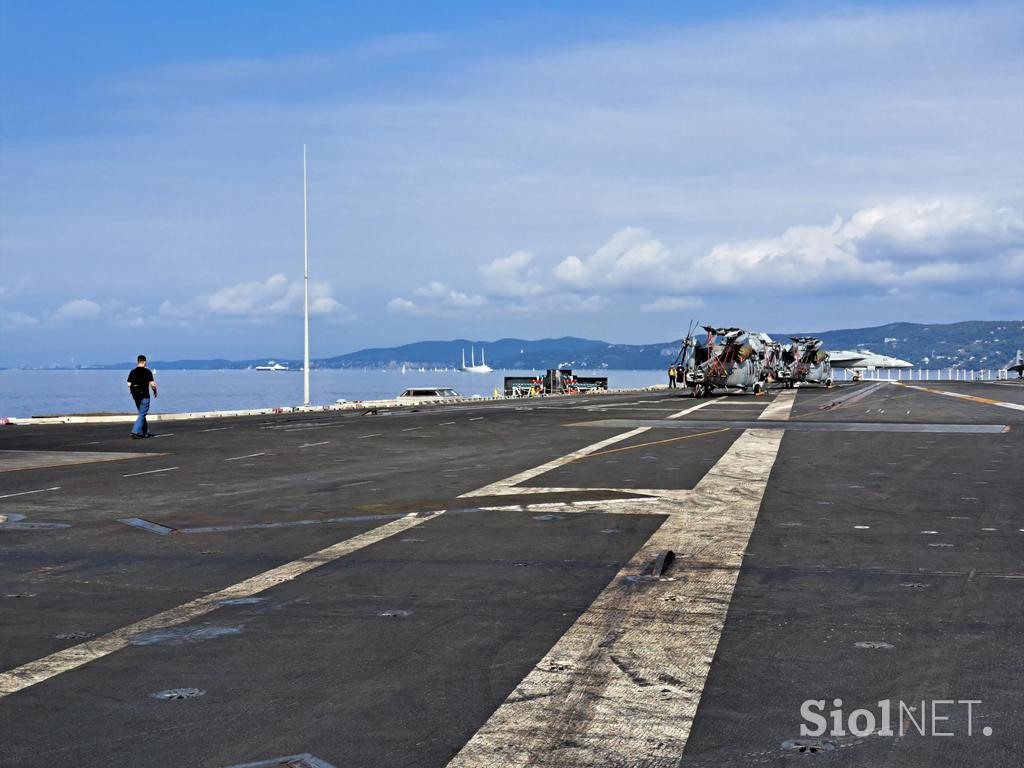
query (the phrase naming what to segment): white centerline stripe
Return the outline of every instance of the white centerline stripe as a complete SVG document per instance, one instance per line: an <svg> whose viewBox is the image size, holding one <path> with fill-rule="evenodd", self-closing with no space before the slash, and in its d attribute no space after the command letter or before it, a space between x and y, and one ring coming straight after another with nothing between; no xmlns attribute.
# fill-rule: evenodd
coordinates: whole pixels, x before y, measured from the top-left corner
<svg viewBox="0 0 1024 768"><path fill-rule="evenodd" d="M447 768L507 768L543 765L556 753L559 768L580 768L597 765L633 765L641 754L645 766L675 767L683 753L715 653L744 556L783 436L783 430L746 429L693 490L645 501L638 513L666 515L661 526L449 764ZM676 578L652 582L639 589L635 582L648 562L665 549L676 553ZM777 406L768 418L786 419L796 392L776 399ZM624 499L619 513L636 504Z"/></svg>
<svg viewBox="0 0 1024 768"><path fill-rule="evenodd" d="M666 520L457 755L448 768L511 768L549 764L544 759L556 753L559 768L605 765L635 765L640 754L646 767L676 767L683 752L718 643L748 542L783 435L783 430L746 430L683 501L660 499L643 503L640 514L666 515ZM638 586L635 582L657 551L672 550L677 556L667 581L654 581Z"/></svg>
<svg viewBox="0 0 1024 768"><path fill-rule="evenodd" d="M357 439L363 439L381 436L382 433L377 433L373 434L366 435L360 436L358 436Z"/></svg>
<svg viewBox="0 0 1024 768"><path fill-rule="evenodd" d="M172 467L152 470L143 472L125 474L121 476L125 478L132 477L172 471L179 469L180 468L176 466Z"/></svg>
<svg viewBox="0 0 1024 768"><path fill-rule="evenodd" d="M91 640L57 652L7 671L0 674L0 698L21 690L125 648L130 644L132 637L140 633L180 625L205 615L221 607L221 601L253 596L358 550L427 521L438 515L418 516L414 513L372 530L262 573L238 583Z"/></svg>
<svg viewBox="0 0 1024 768"><path fill-rule="evenodd" d="M56 486L54 487L25 491L0 496L0 499L9 498L26 495L59 490L61 486Z"/></svg>
<svg viewBox="0 0 1024 768"><path fill-rule="evenodd" d="M403 432L412 431L422 429L422 427L413 427L411 428L406 428L402 429Z"/></svg>
<svg viewBox="0 0 1024 768"><path fill-rule="evenodd" d="M784 421L789 419L791 410L795 401L796 389L789 389L783 391L772 401L767 406L758 418L761 420Z"/></svg>
<svg viewBox="0 0 1024 768"><path fill-rule="evenodd" d="M467 420L471 421L480 420L481 420L485 418L486 417L473 417Z"/></svg>
<svg viewBox="0 0 1024 768"><path fill-rule="evenodd" d="M257 453L240 456L227 458L223 461L228 462L235 461L245 459L257 457L261 456L266 455L264 451L259 453Z"/></svg>
<svg viewBox="0 0 1024 768"><path fill-rule="evenodd" d="M454 421L448 421L450 422L445 422L438 425L440 426L453 425L457 423Z"/></svg>
<svg viewBox="0 0 1024 768"><path fill-rule="evenodd" d="M221 427L199 430L199 432L203 433L217 431L229 430L233 428L229 426L227 427Z"/></svg>
<svg viewBox="0 0 1024 768"><path fill-rule="evenodd" d="M323 441L321 442L313 443L309 444L305 444L298 446L299 449L320 446L324 445L329 444L330 441Z"/></svg>

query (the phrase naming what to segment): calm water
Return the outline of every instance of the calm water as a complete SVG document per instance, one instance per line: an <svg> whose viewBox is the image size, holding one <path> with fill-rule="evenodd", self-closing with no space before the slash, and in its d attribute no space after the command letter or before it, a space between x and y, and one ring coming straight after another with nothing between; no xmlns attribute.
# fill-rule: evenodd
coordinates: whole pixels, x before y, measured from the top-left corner
<svg viewBox="0 0 1024 768"><path fill-rule="evenodd" d="M153 412L163 413L289 406L301 403L303 384L301 372L262 372L246 370L203 371L155 370L160 395L153 403ZM0 371L0 417L10 417L97 412L131 412L135 410L125 382L127 371L10 371ZM421 386L449 386L464 395L491 395L496 387L501 391L505 375L530 375L534 371L498 371L488 374L472 374L449 371L413 371L349 370L313 370L311 374L311 403L332 404L338 399L359 400L392 398L406 388ZM581 375L607 376L612 389L664 383L666 377L659 371L576 371Z"/></svg>

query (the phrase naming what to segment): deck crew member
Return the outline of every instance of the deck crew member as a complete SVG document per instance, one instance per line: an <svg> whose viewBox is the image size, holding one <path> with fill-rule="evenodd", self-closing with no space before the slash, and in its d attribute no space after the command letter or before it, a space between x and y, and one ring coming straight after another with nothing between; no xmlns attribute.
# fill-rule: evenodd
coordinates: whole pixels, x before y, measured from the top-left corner
<svg viewBox="0 0 1024 768"><path fill-rule="evenodd" d="M146 418L150 405L150 390L153 398L157 397L157 386L152 372L147 367L147 359L145 355L138 355L137 360L137 367L129 372L127 380L129 389L138 411L138 415L131 432L131 437L135 439L151 437Z"/></svg>

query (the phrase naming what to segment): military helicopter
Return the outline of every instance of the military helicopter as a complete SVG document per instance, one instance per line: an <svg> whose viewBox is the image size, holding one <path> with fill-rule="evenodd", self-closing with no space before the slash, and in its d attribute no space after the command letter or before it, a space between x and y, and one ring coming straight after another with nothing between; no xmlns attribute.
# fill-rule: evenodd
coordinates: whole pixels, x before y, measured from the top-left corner
<svg viewBox="0 0 1024 768"><path fill-rule="evenodd" d="M791 377L791 368L794 361L791 351L792 345L773 341L765 334L759 334L765 339L763 343L764 349L764 365L767 382L785 382Z"/></svg>
<svg viewBox="0 0 1024 768"><path fill-rule="evenodd" d="M683 383L691 389L694 397L711 396L715 389L737 389L743 391L751 390L756 394L763 393L768 372L765 366L766 353L765 345L773 342L766 334L754 334L735 327L722 328L702 326L707 333L704 342L689 333L683 343L681 354L683 361Z"/></svg>
<svg viewBox="0 0 1024 768"><path fill-rule="evenodd" d="M811 384L823 384L828 387L832 386L833 380L829 353L821 348L822 340L812 337L791 337L794 362L790 370L791 371L787 386L791 387L796 382Z"/></svg>
<svg viewBox="0 0 1024 768"><path fill-rule="evenodd" d="M794 369L799 359L800 351L797 345L793 343L778 344L778 351L774 366L773 375L774 380L786 386L787 388L792 387Z"/></svg>

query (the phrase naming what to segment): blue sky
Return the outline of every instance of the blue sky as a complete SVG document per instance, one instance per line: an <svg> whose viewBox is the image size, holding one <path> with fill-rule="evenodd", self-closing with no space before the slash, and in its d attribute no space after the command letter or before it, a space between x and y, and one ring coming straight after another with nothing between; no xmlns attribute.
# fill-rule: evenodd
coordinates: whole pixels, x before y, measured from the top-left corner
<svg viewBox="0 0 1024 768"><path fill-rule="evenodd" d="M0 3L0 365L122 361L144 349L151 358L297 356L301 353L302 143L309 143L314 356L430 338L577 335L634 343L678 337L690 318L768 330L819 330L905 320L935 322L1020 316L1024 289L1024 15L1018 4L641 3L626 9L621 3Z"/></svg>

